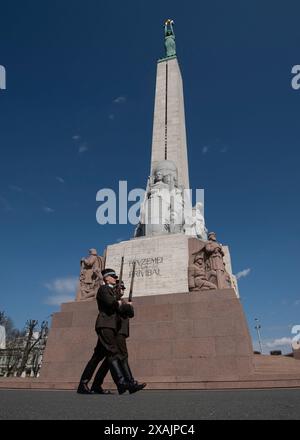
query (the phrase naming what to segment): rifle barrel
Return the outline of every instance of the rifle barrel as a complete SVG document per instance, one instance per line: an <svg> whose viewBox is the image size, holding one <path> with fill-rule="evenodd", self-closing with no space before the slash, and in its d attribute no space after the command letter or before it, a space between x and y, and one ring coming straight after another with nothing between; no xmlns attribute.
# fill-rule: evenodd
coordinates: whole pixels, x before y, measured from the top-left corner
<svg viewBox="0 0 300 440"><path fill-rule="evenodd" d="M133 288L135 273L136 261L134 261L132 269L131 280L129 295L128 300L131 301L132 301Z"/></svg>
<svg viewBox="0 0 300 440"><path fill-rule="evenodd" d="M119 279L119 283L120 283L122 282L123 274L124 260L124 256L122 256L121 263L120 272Z"/></svg>

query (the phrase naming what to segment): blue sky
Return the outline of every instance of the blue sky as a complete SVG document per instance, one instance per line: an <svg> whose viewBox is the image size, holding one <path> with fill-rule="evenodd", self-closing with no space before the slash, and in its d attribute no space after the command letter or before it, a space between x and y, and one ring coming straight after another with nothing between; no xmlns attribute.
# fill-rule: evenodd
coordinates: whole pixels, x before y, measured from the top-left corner
<svg viewBox="0 0 300 440"><path fill-rule="evenodd" d="M300 324L299 257L299 188L300 91L291 88L292 66L300 63L299 2L263 1L174 1L166 3L159 1L38 1L12 1L1 4L0 31L0 65L6 66L7 90L0 90L0 207L1 309L13 318L17 326L22 327L28 318L44 319L60 307L48 304L58 296L74 296L74 280L79 274L79 260L93 246L101 253L106 245L131 237L133 228L125 225L100 226L96 221L96 192L103 187L118 188L118 180L128 180L129 189L145 186L149 171L156 64L156 60L163 55L163 20L170 17L175 20L178 54L184 85L191 188L205 188L207 227L217 232L220 242L230 245L234 273L250 269L239 283L241 298L252 335L255 341L254 317L261 319L263 339L276 347L275 339L291 338L290 325Z"/></svg>

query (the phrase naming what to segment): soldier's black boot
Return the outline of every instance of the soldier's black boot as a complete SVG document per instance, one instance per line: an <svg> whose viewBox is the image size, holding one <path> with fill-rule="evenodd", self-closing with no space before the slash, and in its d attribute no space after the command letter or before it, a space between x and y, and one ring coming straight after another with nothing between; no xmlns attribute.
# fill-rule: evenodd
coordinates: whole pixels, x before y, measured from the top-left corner
<svg viewBox="0 0 300 440"><path fill-rule="evenodd" d="M122 394L129 390L129 385L124 375L118 359L116 359L111 362L110 366L111 374L116 384L119 394Z"/></svg>
<svg viewBox="0 0 300 440"><path fill-rule="evenodd" d="M111 391L103 389L102 386L105 378L109 370L109 364L107 360L108 359L105 359L99 368L91 387L91 391L95 394L101 394L108 395L113 394Z"/></svg>
<svg viewBox="0 0 300 440"><path fill-rule="evenodd" d="M94 387L95 386L91 387L91 391L93 394L97 394L112 395L113 393L109 390L103 389L102 386Z"/></svg>
<svg viewBox="0 0 300 440"><path fill-rule="evenodd" d="M82 394L92 394L92 393L89 388L87 384L87 382L81 381L80 382L77 389L77 393Z"/></svg>
<svg viewBox="0 0 300 440"><path fill-rule="evenodd" d="M130 368L127 359L123 359L121 362L124 373L129 385L129 393L131 394L141 390L146 387L147 384L145 383L137 383L139 382L135 380L133 376Z"/></svg>

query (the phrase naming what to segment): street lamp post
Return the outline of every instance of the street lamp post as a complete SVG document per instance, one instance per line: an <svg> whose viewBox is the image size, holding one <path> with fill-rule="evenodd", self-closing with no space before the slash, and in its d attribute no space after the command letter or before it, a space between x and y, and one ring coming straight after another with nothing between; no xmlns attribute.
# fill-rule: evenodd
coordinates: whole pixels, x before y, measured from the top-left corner
<svg viewBox="0 0 300 440"><path fill-rule="evenodd" d="M255 328L257 332L258 336L258 338L261 354L263 354L262 343L261 336L260 332L261 326L259 323L259 322L258 318L255 318L256 323Z"/></svg>

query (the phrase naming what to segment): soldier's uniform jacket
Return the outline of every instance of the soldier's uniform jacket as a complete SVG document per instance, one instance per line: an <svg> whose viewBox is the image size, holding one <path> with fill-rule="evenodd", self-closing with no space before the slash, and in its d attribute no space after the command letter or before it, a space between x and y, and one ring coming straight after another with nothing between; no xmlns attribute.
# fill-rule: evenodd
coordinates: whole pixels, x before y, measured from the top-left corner
<svg viewBox="0 0 300 440"><path fill-rule="evenodd" d="M124 338L128 338L129 336L129 318L125 318L119 317L118 326L118 333L126 337Z"/></svg>
<svg viewBox="0 0 300 440"><path fill-rule="evenodd" d="M133 317L134 317L134 310L132 306L133 305L126 304L122 304L119 309L118 314L118 333L126 337L127 339L129 336L129 319Z"/></svg>
<svg viewBox="0 0 300 440"><path fill-rule="evenodd" d="M100 328L110 328L116 330L118 329L118 313L119 305L116 297L114 288L109 285L102 285L99 289L97 293L97 298L96 296L98 307L99 313L96 322L95 326L96 330Z"/></svg>

